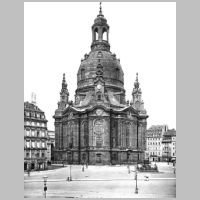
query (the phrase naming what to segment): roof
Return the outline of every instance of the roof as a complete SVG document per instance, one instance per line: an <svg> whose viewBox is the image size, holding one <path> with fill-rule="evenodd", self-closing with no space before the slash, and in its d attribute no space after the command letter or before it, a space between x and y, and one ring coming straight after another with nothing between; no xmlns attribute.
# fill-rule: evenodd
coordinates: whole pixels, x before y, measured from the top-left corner
<svg viewBox="0 0 200 200"><path fill-rule="evenodd" d="M162 137L165 131L165 127L166 129L167 125L152 125L146 132L146 137Z"/></svg>
<svg viewBox="0 0 200 200"><path fill-rule="evenodd" d="M161 130L167 126L168 125L153 125L147 130Z"/></svg>
<svg viewBox="0 0 200 200"><path fill-rule="evenodd" d="M174 129L170 129L172 130L167 130L169 131L165 132L163 136L166 137L171 137L176 136L176 130Z"/></svg>
<svg viewBox="0 0 200 200"><path fill-rule="evenodd" d="M43 112L44 113L39 107L32 103L28 102L24 102L24 110L28 110L35 111Z"/></svg>

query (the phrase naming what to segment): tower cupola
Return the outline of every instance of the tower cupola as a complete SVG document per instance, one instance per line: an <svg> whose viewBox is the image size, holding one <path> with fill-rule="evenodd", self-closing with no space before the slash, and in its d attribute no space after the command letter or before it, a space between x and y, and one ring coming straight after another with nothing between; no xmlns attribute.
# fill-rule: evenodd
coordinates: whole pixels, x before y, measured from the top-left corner
<svg viewBox="0 0 200 200"><path fill-rule="evenodd" d="M102 10L101 3L100 1L100 6L99 13L94 21L94 23L92 27L92 41L91 50L98 50L102 49L110 51L109 36L109 26L106 19L102 13Z"/></svg>

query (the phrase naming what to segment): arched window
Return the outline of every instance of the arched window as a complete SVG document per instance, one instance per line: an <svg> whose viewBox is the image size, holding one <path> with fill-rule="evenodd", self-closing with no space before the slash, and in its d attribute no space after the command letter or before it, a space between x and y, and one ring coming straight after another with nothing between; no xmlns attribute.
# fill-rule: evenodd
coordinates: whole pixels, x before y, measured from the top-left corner
<svg viewBox="0 0 200 200"><path fill-rule="evenodd" d="M85 79L85 69L83 67L81 70L81 79Z"/></svg>
<svg viewBox="0 0 200 200"><path fill-rule="evenodd" d="M130 132L130 125L128 124L126 124L126 147L130 146L129 142Z"/></svg>
<svg viewBox="0 0 200 200"><path fill-rule="evenodd" d="M69 129L69 141L68 139L69 144L69 148L73 148L73 141L74 143L73 138L73 128L74 128L73 124L70 124L69 127L68 131Z"/></svg>
<svg viewBox="0 0 200 200"><path fill-rule="evenodd" d="M115 71L116 79L119 79L119 68L116 68Z"/></svg>
<svg viewBox="0 0 200 200"><path fill-rule="evenodd" d="M97 55L98 58L102 58L103 56L102 52L100 50Z"/></svg>
<svg viewBox="0 0 200 200"><path fill-rule="evenodd" d="M83 126L84 136L84 146L87 146L87 123L85 122Z"/></svg>
<svg viewBox="0 0 200 200"><path fill-rule="evenodd" d="M122 142L122 147L126 147L126 125L124 122L122 125L122 137L121 144Z"/></svg>
<svg viewBox="0 0 200 200"><path fill-rule="evenodd" d="M96 120L94 124L94 133L96 136L96 146L97 148L101 148L103 144L103 138L102 136L104 132L104 121L102 120Z"/></svg>
<svg viewBox="0 0 200 200"><path fill-rule="evenodd" d="M73 125L71 125L70 132L70 147L73 148Z"/></svg>
<svg viewBox="0 0 200 200"><path fill-rule="evenodd" d="M102 39L106 41L108 40L107 35L107 30L104 26L102 33Z"/></svg>
<svg viewBox="0 0 200 200"><path fill-rule="evenodd" d="M98 40L98 28L95 28L94 31L94 40Z"/></svg>

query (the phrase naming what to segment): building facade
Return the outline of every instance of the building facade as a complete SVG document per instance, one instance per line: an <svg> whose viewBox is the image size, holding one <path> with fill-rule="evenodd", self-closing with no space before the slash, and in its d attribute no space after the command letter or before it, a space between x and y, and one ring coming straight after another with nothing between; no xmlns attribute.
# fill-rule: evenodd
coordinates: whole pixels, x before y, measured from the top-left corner
<svg viewBox="0 0 200 200"><path fill-rule="evenodd" d="M168 130L168 126L166 125L152 125L146 132L146 159L149 159L149 161L161 161L162 159L162 142L164 133Z"/></svg>
<svg viewBox="0 0 200 200"><path fill-rule="evenodd" d="M75 102L69 101L69 95L65 78L63 74L62 88L60 94L60 100L54 116L55 122L55 148L54 153L56 161L64 161L68 163L72 163L79 164L83 163L94 164L116 164L136 162L144 160L145 144L145 135L148 117L144 108L144 103L142 99L142 94L137 74L133 89L131 102L126 101L124 85L124 74L120 62L116 55L110 51L109 34L109 27L100 7L100 10L92 26L92 39L91 50L89 54L85 54L81 62L77 75L77 88L75 92Z"/></svg>
<svg viewBox="0 0 200 200"><path fill-rule="evenodd" d="M55 131L49 131L48 129L47 136L47 162L51 162L54 161L54 153L53 153L55 145Z"/></svg>
<svg viewBox="0 0 200 200"><path fill-rule="evenodd" d="M28 102L24 102L24 170L39 170L46 169L47 167L47 121L45 117L45 113L35 105L35 102L30 103Z"/></svg>
<svg viewBox="0 0 200 200"><path fill-rule="evenodd" d="M176 133L175 129L170 129L172 130L168 130L163 136L162 145L163 154L162 156L164 161L176 161Z"/></svg>

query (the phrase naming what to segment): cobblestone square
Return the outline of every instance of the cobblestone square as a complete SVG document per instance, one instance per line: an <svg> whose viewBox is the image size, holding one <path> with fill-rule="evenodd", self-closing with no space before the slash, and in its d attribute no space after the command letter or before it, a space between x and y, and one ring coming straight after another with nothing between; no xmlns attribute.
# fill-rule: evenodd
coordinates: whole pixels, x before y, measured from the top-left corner
<svg viewBox="0 0 200 200"><path fill-rule="evenodd" d="M43 189L44 185L43 176L48 176L47 185L47 197L51 197L80 198L176 198L176 179L173 167L171 163L169 165L166 163L157 163L159 171L158 173L151 173L139 172L137 184L138 184L138 194L135 194L136 181L134 172L128 173L128 169L126 165L108 166L88 166L88 168L84 167L84 171L82 171L82 165L72 165L71 168L72 181L67 181L67 177L69 177L70 171L70 166L68 165L64 167L59 169L37 172L31 172L29 177L26 172L24 175L24 197L43 197L44 195ZM149 176L149 181L145 181L145 176ZM134 171L134 166L130 166L130 170Z"/></svg>

